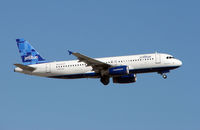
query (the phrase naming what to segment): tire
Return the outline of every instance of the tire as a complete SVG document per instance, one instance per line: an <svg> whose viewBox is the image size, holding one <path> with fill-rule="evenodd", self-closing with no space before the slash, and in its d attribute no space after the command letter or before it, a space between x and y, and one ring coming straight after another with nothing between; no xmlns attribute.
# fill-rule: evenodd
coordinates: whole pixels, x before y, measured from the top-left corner
<svg viewBox="0 0 200 130"><path fill-rule="evenodd" d="M108 85L109 83L109 79L111 78L107 77L101 77L100 82L101 80L101 83L105 84L103 85Z"/></svg>
<svg viewBox="0 0 200 130"><path fill-rule="evenodd" d="M167 75L165 74L162 75L164 79L167 79Z"/></svg>

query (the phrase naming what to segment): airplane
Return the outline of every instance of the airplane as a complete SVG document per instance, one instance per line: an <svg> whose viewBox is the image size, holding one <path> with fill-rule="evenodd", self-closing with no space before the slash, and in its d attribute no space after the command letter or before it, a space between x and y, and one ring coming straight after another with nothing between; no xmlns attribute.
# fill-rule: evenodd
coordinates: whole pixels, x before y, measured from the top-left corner
<svg viewBox="0 0 200 130"><path fill-rule="evenodd" d="M25 74L43 77L63 79L91 78L100 78L101 83L104 85L108 85L111 77L114 83L124 84L127 83L134 83L137 79L136 75L142 73L147 73L156 72L161 75L165 80L167 77L166 73L167 73L174 69L178 68L182 65L182 61L173 57L172 55L163 53L157 53L133 55L98 58L92 58L76 52L68 51L69 55L74 55L78 60L63 61L53 62L48 62L29 44L30 43L22 38L20 39L16 39L17 44L19 51L23 64L13 64L17 67L13 71Z"/></svg>

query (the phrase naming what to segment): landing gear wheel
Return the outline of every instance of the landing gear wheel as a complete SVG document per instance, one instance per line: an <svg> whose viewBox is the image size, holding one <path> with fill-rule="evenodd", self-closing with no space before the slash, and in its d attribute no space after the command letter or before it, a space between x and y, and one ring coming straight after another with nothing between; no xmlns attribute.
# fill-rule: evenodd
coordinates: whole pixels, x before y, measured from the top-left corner
<svg viewBox="0 0 200 130"><path fill-rule="evenodd" d="M165 80L167 77L167 75L166 74L162 74L162 76Z"/></svg>
<svg viewBox="0 0 200 130"><path fill-rule="evenodd" d="M100 81L105 85L108 85L109 83L109 77L101 77Z"/></svg>

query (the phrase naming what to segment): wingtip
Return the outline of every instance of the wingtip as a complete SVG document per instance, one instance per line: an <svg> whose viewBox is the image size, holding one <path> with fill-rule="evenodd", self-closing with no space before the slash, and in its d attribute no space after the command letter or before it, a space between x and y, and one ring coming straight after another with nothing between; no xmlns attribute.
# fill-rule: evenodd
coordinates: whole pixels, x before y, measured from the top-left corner
<svg viewBox="0 0 200 130"><path fill-rule="evenodd" d="M15 66L20 65L17 63L12 64Z"/></svg>

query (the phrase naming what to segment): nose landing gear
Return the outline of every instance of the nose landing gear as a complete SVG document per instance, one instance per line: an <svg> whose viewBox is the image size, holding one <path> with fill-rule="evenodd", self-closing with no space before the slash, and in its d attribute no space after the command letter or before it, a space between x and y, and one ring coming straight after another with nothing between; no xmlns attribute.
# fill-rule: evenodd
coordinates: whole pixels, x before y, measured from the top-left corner
<svg viewBox="0 0 200 130"><path fill-rule="evenodd" d="M166 74L162 74L162 76L165 80L167 77L167 75Z"/></svg>
<svg viewBox="0 0 200 130"><path fill-rule="evenodd" d="M166 72L157 72L162 75L163 79L167 79L167 77L166 73L170 72L168 71L164 71Z"/></svg>

